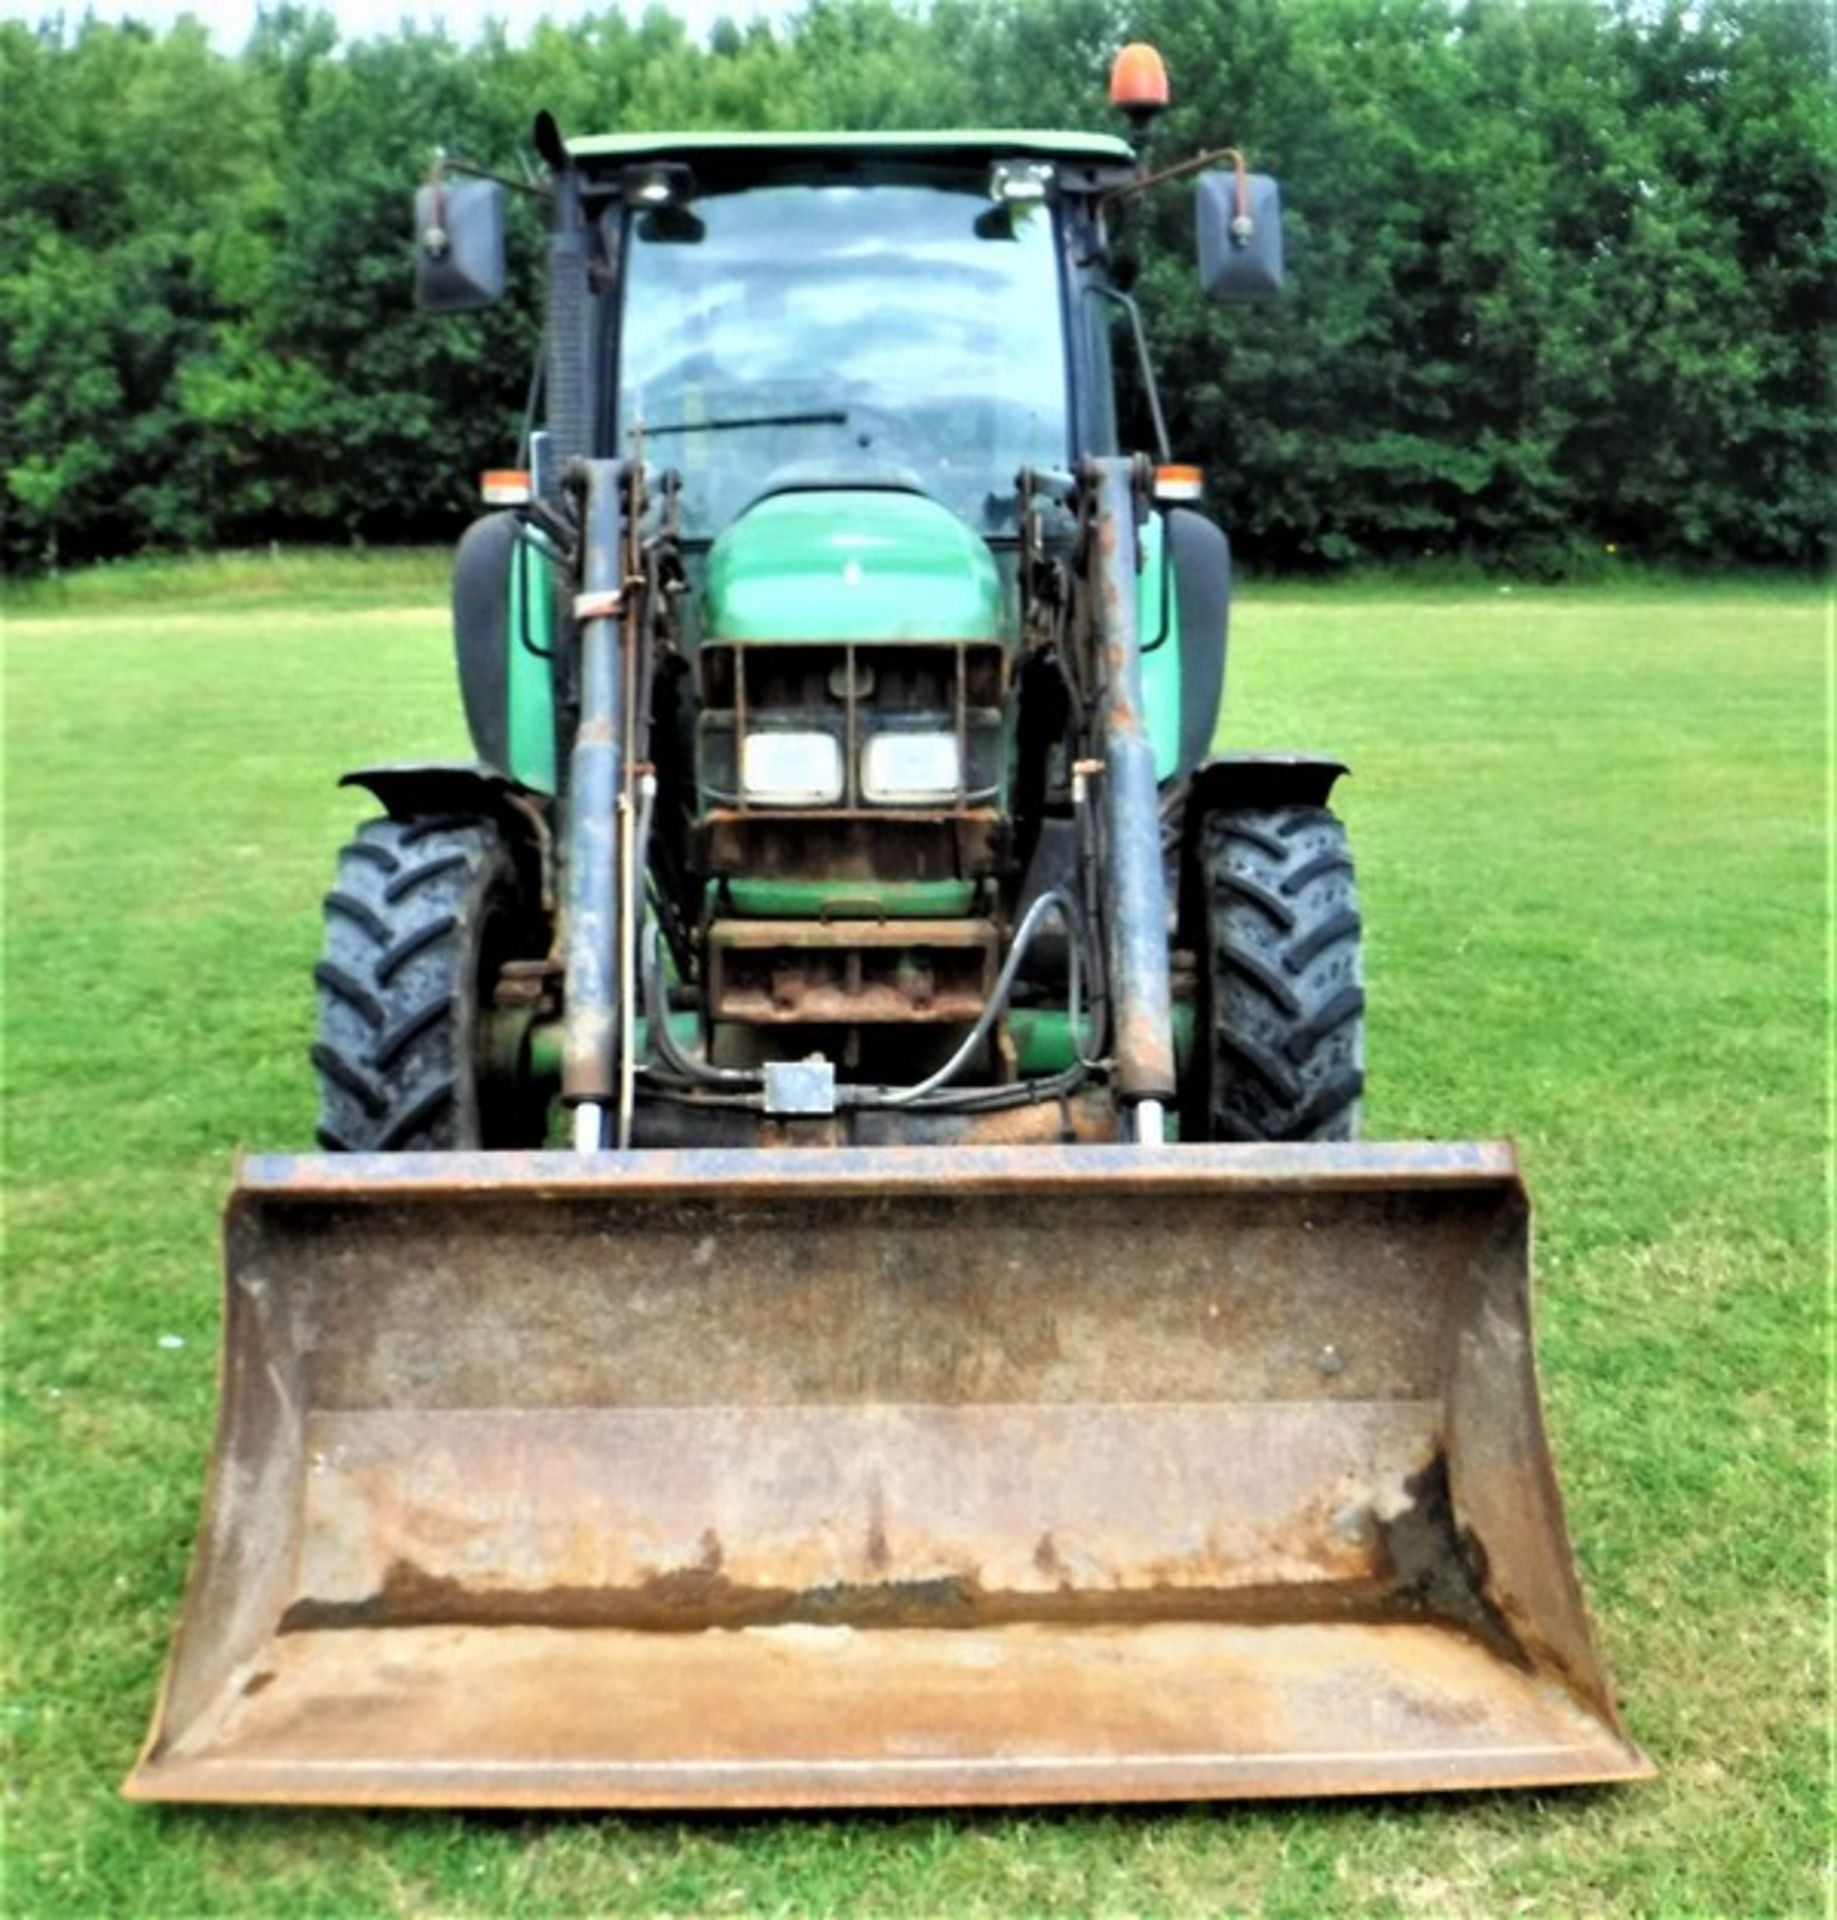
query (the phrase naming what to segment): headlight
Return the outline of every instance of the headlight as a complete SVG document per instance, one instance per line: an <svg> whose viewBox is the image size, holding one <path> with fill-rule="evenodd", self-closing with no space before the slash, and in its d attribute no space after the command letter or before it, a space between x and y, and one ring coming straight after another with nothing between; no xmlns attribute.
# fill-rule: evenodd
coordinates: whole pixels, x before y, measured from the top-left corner
<svg viewBox="0 0 1837 1920"><path fill-rule="evenodd" d="M862 759L862 793L868 801L880 804L927 802L954 796L961 787L962 770L957 737L949 732L881 732L868 737Z"/></svg>
<svg viewBox="0 0 1837 1920"><path fill-rule="evenodd" d="M741 788L749 801L788 805L830 804L840 799L843 791L842 751L838 740L828 733L808 731L749 732L743 740L741 758Z"/></svg>

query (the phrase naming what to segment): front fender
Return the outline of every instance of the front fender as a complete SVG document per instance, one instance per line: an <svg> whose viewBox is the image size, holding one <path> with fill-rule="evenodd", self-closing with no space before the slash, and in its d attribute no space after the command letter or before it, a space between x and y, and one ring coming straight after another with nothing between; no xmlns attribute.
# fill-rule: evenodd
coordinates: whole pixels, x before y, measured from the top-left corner
<svg viewBox="0 0 1837 1920"><path fill-rule="evenodd" d="M1336 758L1299 752L1239 752L1215 756L1199 766L1190 778L1186 800L1187 820L1195 823L1201 814L1229 808L1327 805L1335 782L1350 771L1346 763Z"/></svg>
<svg viewBox="0 0 1837 1920"><path fill-rule="evenodd" d="M1199 896L1198 851L1200 822L1212 812L1292 806L1327 806L1335 783L1350 770L1344 762L1331 757L1297 752L1239 752L1215 756L1204 764L1164 802L1163 819L1179 821L1178 874L1178 915L1181 945L1190 945L1203 902Z"/></svg>
<svg viewBox="0 0 1837 1920"><path fill-rule="evenodd" d="M543 901L553 900L553 845L548 797L485 763L424 761L366 766L350 770L340 777L339 786L364 790L373 795L392 819L404 821L451 815L490 819L498 825Z"/></svg>

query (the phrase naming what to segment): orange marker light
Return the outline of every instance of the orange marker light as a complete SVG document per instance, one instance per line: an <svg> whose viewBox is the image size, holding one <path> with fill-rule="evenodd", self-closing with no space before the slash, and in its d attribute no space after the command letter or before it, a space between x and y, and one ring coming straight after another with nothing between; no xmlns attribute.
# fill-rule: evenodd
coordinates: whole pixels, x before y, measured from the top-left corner
<svg viewBox="0 0 1837 1920"><path fill-rule="evenodd" d="M532 497L531 474L526 470L509 469L505 470L486 470L481 476L481 495L485 504L500 507L527 504Z"/></svg>
<svg viewBox="0 0 1837 1920"><path fill-rule="evenodd" d="M1113 106L1129 112L1151 114L1166 108L1169 102L1169 84L1165 65L1160 54L1151 44L1137 42L1124 46L1115 57L1110 78L1110 99Z"/></svg>
<svg viewBox="0 0 1837 1920"><path fill-rule="evenodd" d="M1157 502L1190 502L1202 499L1205 478L1203 469L1195 465L1181 464L1167 464L1156 467L1154 493Z"/></svg>

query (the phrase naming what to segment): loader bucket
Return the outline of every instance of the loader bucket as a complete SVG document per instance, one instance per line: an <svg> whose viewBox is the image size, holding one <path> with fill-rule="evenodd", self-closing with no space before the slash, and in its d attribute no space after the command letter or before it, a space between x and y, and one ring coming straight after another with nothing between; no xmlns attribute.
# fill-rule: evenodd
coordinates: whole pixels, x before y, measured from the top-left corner
<svg viewBox="0 0 1837 1920"><path fill-rule="evenodd" d="M224 1399L196 1567L152 1736L126 1790L141 1799L656 1808L1146 1800L1469 1788L1637 1779L1651 1770L1622 1732L1583 1608L1539 1416L1527 1312L1528 1206L1507 1146L856 1149L852 1150L253 1159L230 1202Z"/></svg>

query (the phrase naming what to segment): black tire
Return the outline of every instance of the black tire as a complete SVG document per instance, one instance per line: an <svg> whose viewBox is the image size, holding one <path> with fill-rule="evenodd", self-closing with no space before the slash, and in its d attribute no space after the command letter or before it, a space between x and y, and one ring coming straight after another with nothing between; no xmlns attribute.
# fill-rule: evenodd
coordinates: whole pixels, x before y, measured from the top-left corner
<svg viewBox="0 0 1837 1920"><path fill-rule="evenodd" d="M319 1143L329 1151L406 1151L542 1145L546 1106L527 1091L484 1079L479 1060L480 1018L505 960L543 954L547 930L528 898L502 830L489 821L451 816L415 821L371 820L339 854L336 884L326 897L323 957L314 971L320 1016L311 1056L320 1087Z"/></svg>
<svg viewBox="0 0 1837 1920"><path fill-rule="evenodd" d="M1344 824L1324 806L1285 806L1215 812L1202 820L1198 852L1200 1018L1186 1125L1190 1137L1227 1141L1356 1140L1364 1081L1364 996L1360 923L1354 870Z"/></svg>

